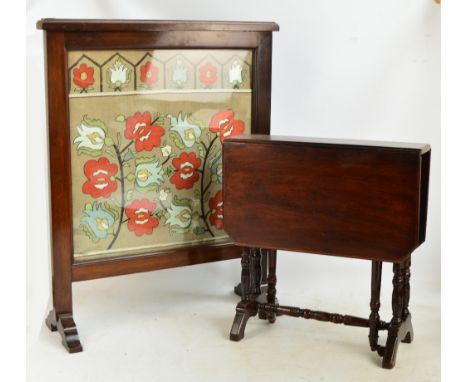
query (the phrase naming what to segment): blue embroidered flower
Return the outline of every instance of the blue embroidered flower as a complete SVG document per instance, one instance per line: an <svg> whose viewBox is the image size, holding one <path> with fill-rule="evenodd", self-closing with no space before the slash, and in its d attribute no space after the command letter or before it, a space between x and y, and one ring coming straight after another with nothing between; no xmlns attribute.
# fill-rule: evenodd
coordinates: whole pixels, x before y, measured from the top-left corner
<svg viewBox="0 0 468 382"><path fill-rule="evenodd" d="M167 115L170 119L171 125L171 131L176 131L185 146L186 147L191 148L201 135L202 131L199 126L188 121L188 115L182 116L181 112L176 118L171 115Z"/></svg>
<svg viewBox="0 0 468 382"><path fill-rule="evenodd" d="M112 227L116 219L118 212L113 209L106 203L103 204L96 202L92 204L87 204L84 211L84 216L80 219L81 227L86 235L94 242L96 242L108 236L112 231Z"/></svg>
<svg viewBox="0 0 468 382"><path fill-rule="evenodd" d="M172 76L172 81L176 83L178 87L182 87L187 81L187 68L183 65L182 61L178 60L174 69Z"/></svg>
<svg viewBox="0 0 468 382"><path fill-rule="evenodd" d="M190 201L189 199L179 199L175 196L170 206L167 210L166 215L166 222L165 224L170 226L171 231L179 233L184 233L189 231L192 221L192 217L193 213Z"/></svg>
<svg viewBox="0 0 468 382"><path fill-rule="evenodd" d="M221 154L218 158L211 163L210 168L212 175L212 180L217 182L222 183L222 157Z"/></svg>
<svg viewBox="0 0 468 382"><path fill-rule="evenodd" d="M162 167L158 160L153 157L149 158L140 158L136 160L135 178L136 186L140 191L146 191L155 190L164 180Z"/></svg>

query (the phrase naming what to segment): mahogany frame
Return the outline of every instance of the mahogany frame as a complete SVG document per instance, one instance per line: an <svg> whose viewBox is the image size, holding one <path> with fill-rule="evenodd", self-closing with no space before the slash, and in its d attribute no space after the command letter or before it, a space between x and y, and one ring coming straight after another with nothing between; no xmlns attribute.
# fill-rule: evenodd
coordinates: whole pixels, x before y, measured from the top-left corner
<svg viewBox="0 0 468 382"><path fill-rule="evenodd" d="M47 325L52 331L59 330L64 347L71 353L83 351L73 317L72 288L73 282L156 270L237 258L241 257L241 249L230 243L204 245L96 260L84 261L77 263L73 261L73 243L70 134L69 130L68 75L67 53L74 50L191 48L208 49L248 49L253 51L252 76L252 133L269 134L270 130L272 32L280 29L276 23L159 21L105 20L72 20L44 19L37 22L37 28L44 30L48 132L49 136L49 156L51 215L52 281L53 309L46 320Z"/></svg>

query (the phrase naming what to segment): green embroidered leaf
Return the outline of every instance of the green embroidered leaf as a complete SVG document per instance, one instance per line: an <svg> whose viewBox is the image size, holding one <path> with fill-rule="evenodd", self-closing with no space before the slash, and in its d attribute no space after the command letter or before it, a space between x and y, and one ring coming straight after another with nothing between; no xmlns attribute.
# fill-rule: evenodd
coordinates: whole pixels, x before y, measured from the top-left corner
<svg viewBox="0 0 468 382"><path fill-rule="evenodd" d="M78 148L77 151L78 155L82 155L83 154L87 156L96 157L101 156L102 154L102 150L94 150L84 147L80 147L82 148Z"/></svg>
<svg viewBox="0 0 468 382"><path fill-rule="evenodd" d="M112 205L107 202L104 202L101 206L102 209L112 215L114 219L114 225L117 220L120 214L119 209Z"/></svg>
<svg viewBox="0 0 468 382"><path fill-rule="evenodd" d="M115 117L115 121L120 122L124 122L126 118L125 117L124 115L120 114Z"/></svg>
<svg viewBox="0 0 468 382"><path fill-rule="evenodd" d="M165 217L165 211L162 209L157 209L159 210L155 210L155 213L154 211L153 216L158 217L156 218L161 219Z"/></svg>
<svg viewBox="0 0 468 382"><path fill-rule="evenodd" d="M199 157L203 159L204 158L205 158L206 151L205 150L203 147L204 146L198 146Z"/></svg>
<svg viewBox="0 0 468 382"><path fill-rule="evenodd" d="M173 133L170 133L170 137L173 139L174 143L179 149L183 150L185 147L185 146L177 134Z"/></svg>
<svg viewBox="0 0 468 382"><path fill-rule="evenodd" d="M133 195L134 191L133 190L129 190L127 193L126 198L127 201L131 201L133 199Z"/></svg>
<svg viewBox="0 0 468 382"><path fill-rule="evenodd" d="M151 156L153 157L141 157L136 159L135 164L138 165L146 163L152 163L156 161L156 156Z"/></svg>
<svg viewBox="0 0 468 382"><path fill-rule="evenodd" d="M118 208L119 207L121 207L120 203L121 205L120 200L119 202L116 198L112 197L108 200L111 201L114 205L114 206Z"/></svg>
<svg viewBox="0 0 468 382"><path fill-rule="evenodd" d="M110 156L114 158L116 158L115 153L109 150L104 151Z"/></svg>
<svg viewBox="0 0 468 382"><path fill-rule="evenodd" d="M184 206L191 207L191 199L189 198L178 198L177 195L174 195L173 200L173 204L177 206Z"/></svg>
<svg viewBox="0 0 468 382"><path fill-rule="evenodd" d="M107 146L112 146L114 145L114 141L111 137L107 136L106 138L105 136L104 143Z"/></svg>
<svg viewBox="0 0 468 382"><path fill-rule="evenodd" d="M80 226L79 226L86 236L94 243L100 242L98 241L101 240L97 237L87 223L81 223Z"/></svg>
<svg viewBox="0 0 468 382"><path fill-rule="evenodd" d="M102 120L95 118L88 117L88 115L84 115L83 118L83 122L86 126L91 127L98 127L102 129L106 134L108 130L108 129L106 125Z"/></svg>

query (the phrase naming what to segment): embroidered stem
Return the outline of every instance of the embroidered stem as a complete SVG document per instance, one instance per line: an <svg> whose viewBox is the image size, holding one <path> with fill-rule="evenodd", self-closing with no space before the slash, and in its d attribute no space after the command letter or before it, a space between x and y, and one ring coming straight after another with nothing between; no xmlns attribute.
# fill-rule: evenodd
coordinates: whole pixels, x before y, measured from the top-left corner
<svg viewBox="0 0 468 382"><path fill-rule="evenodd" d="M206 228L207 230L211 235L213 237L215 236L212 231L208 223L207 218L207 214L205 213L204 198L205 194L208 189L208 187L204 188L204 184L205 166L211 149L217 137L214 137L211 141L209 145L206 149L205 157L203 162L202 169L200 172L201 174L201 194L200 198L201 208L202 217L205 223Z"/></svg>
<svg viewBox="0 0 468 382"><path fill-rule="evenodd" d="M171 158L171 156L169 156L162 162L161 166L162 166L168 162Z"/></svg>
<svg viewBox="0 0 468 382"><path fill-rule="evenodd" d="M134 141L132 140L119 152L116 146L114 145L115 150L116 148L116 152L118 155L123 153L130 147L133 142L134 144Z"/></svg>
<svg viewBox="0 0 468 382"><path fill-rule="evenodd" d="M210 181L203 191L204 194L207 190L208 190L212 183L211 179Z"/></svg>
<svg viewBox="0 0 468 382"><path fill-rule="evenodd" d="M121 153L116 145L114 144L113 146L116 153L119 164L120 172L121 193L121 197L120 214L119 223L116 231L114 235L113 239L107 248L108 250L112 247L116 240L120 232L121 227L123 222L124 207L125 201L125 188L123 168L123 161L121 155ZM127 148L130 144L126 146L124 150Z"/></svg>

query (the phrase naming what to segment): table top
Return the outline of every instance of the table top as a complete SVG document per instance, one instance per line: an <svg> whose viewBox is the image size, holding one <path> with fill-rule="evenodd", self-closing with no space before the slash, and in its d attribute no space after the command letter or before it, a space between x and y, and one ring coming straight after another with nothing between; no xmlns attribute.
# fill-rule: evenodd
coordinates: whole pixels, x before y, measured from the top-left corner
<svg viewBox="0 0 468 382"><path fill-rule="evenodd" d="M407 258L425 239L430 151L429 145L416 144L251 135L225 139L223 147L223 188L224 228L236 244L244 246L287 250L392 262L400 262Z"/></svg>
<svg viewBox="0 0 468 382"><path fill-rule="evenodd" d="M340 146L348 148L355 148L384 149L394 150L397 149L405 151L416 151L423 155L431 149L429 144L401 142L378 141L368 140L341 139L292 136L270 135L254 134L252 135L245 135L229 138L230 141L241 143L263 143L278 144L282 145L287 144L293 144L309 146L322 146L326 145L333 146Z"/></svg>
<svg viewBox="0 0 468 382"><path fill-rule="evenodd" d="M66 19L44 18L37 22L37 28L49 31L88 32L125 31L129 32L134 31L148 32L155 31L217 31L258 32L279 31L279 25L273 22L222 21L164 20L144 20L112 19Z"/></svg>

